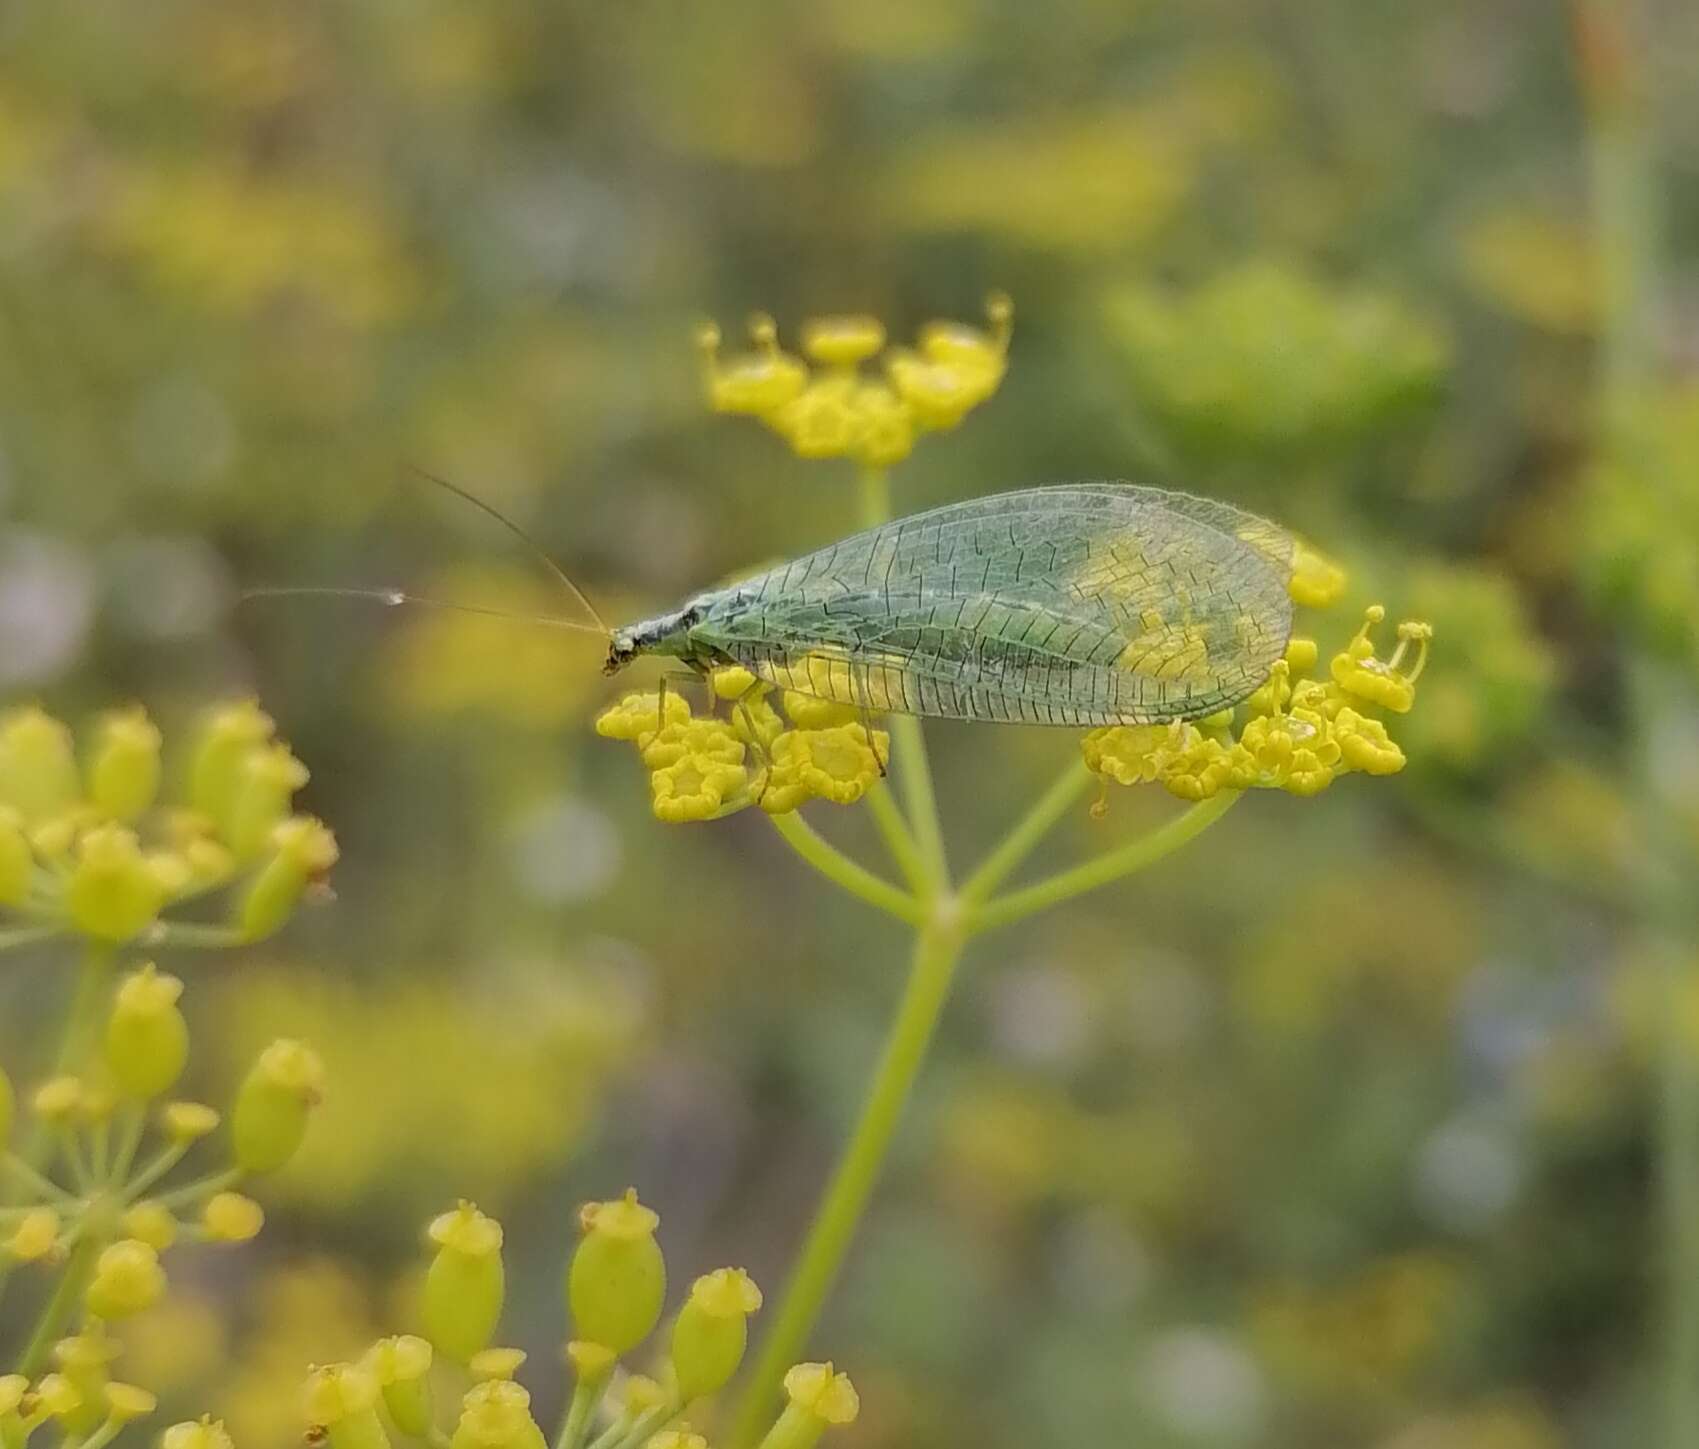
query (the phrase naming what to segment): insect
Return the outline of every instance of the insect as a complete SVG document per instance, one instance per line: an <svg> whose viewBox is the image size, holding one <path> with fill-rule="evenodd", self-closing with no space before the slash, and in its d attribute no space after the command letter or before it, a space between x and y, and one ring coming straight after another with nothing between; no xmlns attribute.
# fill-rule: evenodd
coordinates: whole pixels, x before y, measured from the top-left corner
<svg viewBox="0 0 1699 1449"><path fill-rule="evenodd" d="M1019 490L946 506L874 527L765 572L695 596L674 610L610 631L572 580L545 558L609 640L604 672L612 676L645 654L676 659L698 675L735 664L765 683L874 712L967 720L1092 727L1201 718L1240 702L1264 683L1290 640L1294 539L1280 527L1222 502L1121 482L1091 482ZM541 554L519 528L472 494L434 477L430 479L493 517ZM435 603L397 592L381 592L386 603ZM285 589L254 592L364 594L370 591ZM591 625L556 619L551 624L591 631Z"/></svg>
<svg viewBox="0 0 1699 1449"><path fill-rule="evenodd" d="M1206 499L1122 483L1086 483L1020 490L947 506L878 526L756 576L694 597L677 609L611 632L605 673L614 674L643 654L671 656L699 673L725 665L741 665L760 681L867 710L956 719L1080 726L1196 719L1237 703L1261 685L1287 647L1293 612L1287 590L1295 544L1289 534L1260 518Z"/></svg>

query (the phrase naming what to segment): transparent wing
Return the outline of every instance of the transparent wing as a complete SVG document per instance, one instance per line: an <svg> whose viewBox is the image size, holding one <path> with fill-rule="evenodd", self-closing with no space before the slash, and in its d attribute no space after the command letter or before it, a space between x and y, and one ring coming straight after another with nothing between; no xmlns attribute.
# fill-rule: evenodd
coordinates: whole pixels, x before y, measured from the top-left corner
<svg viewBox="0 0 1699 1449"><path fill-rule="evenodd" d="M868 709L953 718L1083 726L1200 717L1239 701L1264 681L1289 639L1292 540L1278 527L1225 505L1133 485L1089 484L1027 490L942 508L867 531L710 597L699 634L768 682Z"/></svg>

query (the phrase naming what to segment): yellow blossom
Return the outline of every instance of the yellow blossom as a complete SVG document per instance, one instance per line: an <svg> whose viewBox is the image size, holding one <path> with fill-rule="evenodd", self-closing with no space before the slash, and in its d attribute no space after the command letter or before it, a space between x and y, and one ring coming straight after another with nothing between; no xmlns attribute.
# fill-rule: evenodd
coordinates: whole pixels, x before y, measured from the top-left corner
<svg viewBox="0 0 1699 1449"><path fill-rule="evenodd" d="M710 322L699 329L697 339L703 357L705 382L710 406L714 412L766 416L775 412L796 397L807 384L807 369L799 359L778 349L776 327L771 318L760 314L751 319L749 331L754 350L724 361L719 358L720 330Z"/></svg>
<svg viewBox="0 0 1699 1449"><path fill-rule="evenodd" d="M1304 607L1325 608L1336 602L1343 593L1347 580L1344 568L1304 542L1298 542L1293 559L1293 571L1288 584L1288 592L1294 602Z"/></svg>
<svg viewBox="0 0 1699 1449"><path fill-rule="evenodd" d="M697 756L721 765L736 766L744 761L745 745L738 737L734 726L717 719L695 719L683 724L670 724L640 741L640 754L646 768L655 771L675 765L688 757Z"/></svg>
<svg viewBox="0 0 1699 1449"><path fill-rule="evenodd" d="M659 692L629 693L617 703L602 712L595 721L596 732L603 737L617 740L636 741L660 729L662 708ZM668 691L665 704L665 722L670 725L688 722L691 713L688 701L676 692Z"/></svg>
<svg viewBox="0 0 1699 1449"><path fill-rule="evenodd" d="M1228 784L1232 773L1230 752L1220 739L1199 735L1194 729L1192 738L1183 749L1170 751L1161 766L1160 781L1170 793L1180 798L1197 801L1211 798Z"/></svg>
<svg viewBox="0 0 1699 1449"><path fill-rule="evenodd" d="M839 804L854 804L881 777L883 761L888 757L888 734L875 730L870 738L863 724L855 723L819 730L793 730L777 738L772 749L775 776L788 772L814 796Z"/></svg>
<svg viewBox="0 0 1699 1449"><path fill-rule="evenodd" d="M1082 754L1088 769L1124 785L1153 782L1157 779L1164 764L1175 746L1184 748L1190 726L1151 724L1106 727L1092 731L1081 740Z"/></svg>
<svg viewBox="0 0 1699 1449"><path fill-rule="evenodd" d="M1372 775L1389 775L1402 770L1406 762L1403 751L1389 736L1383 722L1363 716L1349 706L1339 710L1333 721L1332 732L1340 747L1344 761L1350 768Z"/></svg>
<svg viewBox="0 0 1699 1449"><path fill-rule="evenodd" d="M802 327L802 349L811 360L829 366L853 366L877 353L885 343L885 330L877 319L864 315L813 317Z"/></svg>
<svg viewBox="0 0 1699 1449"><path fill-rule="evenodd" d="M740 764L728 764L706 751L691 751L671 764L653 771L650 778L653 814L659 819L673 823L704 820L717 816L727 802L745 790L748 784L748 771ZM741 752L742 745L734 740Z"/></svg>
<svg viewBox="0 0 1699 1449"><path fill-rule="evenodd" d="M1333 658L1330 671L1335 682L1347 693L1397 713L1407 712L1414 702L1415 684L1425 666L1431 629L1427 624L1408 621L1399 625L1399 645L1389 660L1382 661L1376 654L1371 632L1385 617L1385 609L1377 604L1366 610L1364 622L1345 650ZM1413 642L1416 646L1415 662L1407 672L1400 668Z"/></svg>

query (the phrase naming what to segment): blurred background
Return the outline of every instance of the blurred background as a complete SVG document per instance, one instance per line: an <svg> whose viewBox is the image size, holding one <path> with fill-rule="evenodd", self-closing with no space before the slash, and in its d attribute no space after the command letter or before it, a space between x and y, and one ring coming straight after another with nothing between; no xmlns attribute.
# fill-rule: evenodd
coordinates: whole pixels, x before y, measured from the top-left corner
<svg viewBox="0 0 1699 1449"><path fill-rule="evenodd" d="M1353 591L1324 643L1367 601L1434 622L1437 642L1394 782L1349 778L1313 802L1264 791L1159 870L977 946L817 1348L854 1372L866 1406L853 1443L1508 1449L1651 1443L1672 1285L1656 1190L1699 1029L1692 943L1676 899L1694 823L1693 612L1699 601L1699 9L1664 5L1641 40L1542 0L1012 3L1008 0L820 0L810 6L76 0L0 12L0 695L76 718L139 699L172 731L212 699L253 691L314 774L302 800L338 831L337 901L234 960L174 959L197 1031L194 1083L214 1101L270 1035L300 1033L326 1056L332 1090L305 1154L264 1193L272 1226L249 1251L209 1258L133 1340L128 1376L165 1388L168 1409L224 1414L244 1449L293 1443L300 1371L400 1327L424 1218L466 1195L507 1222L512 1328L549 1408L574 1204L639 1184L679 1279L731 1260L775 1291L848 1123L904 972L905 934L807 875L754 811L711 827L659 826L630 753L592 736L601 645L539 628L326 600L238 602L256 584L400 586L473 604L558 613L571 605L489 519L406 476L408 463L438 471L512 513L619 620L850 531L856 515L850 464L799 463L766 431L706 411L692 328L769 309L789 340L810 313L871 311L901 340L934 316L975 320L994 286L1017 306L1007 381L957 432L927 439L893 477L899 511L1045 480L1128 476L1224 497L1287 522L1350 565ZM930 731L951 848L971 862L1078 746L1071 732L940 725ZM65 979L45 950L0 979L0 1049L21 1066ZM1173 802L1120 791L1107 823L1071 816L1039 862L1070 860L1158 820ZM1648 241L1661 208L1672 258L1649 312L1608 284L1655 276L1651 250L1612 271L1612 234ZM1614 234L1588 197L1640 144L1662 147L1654 196L1625 187ZM1635 449L1600 430L1600 358L1625 360ZM850 846L873 838L857 811L824 822ZM1652 98L1642 112L1608 89L1628 75Z"/></svg>

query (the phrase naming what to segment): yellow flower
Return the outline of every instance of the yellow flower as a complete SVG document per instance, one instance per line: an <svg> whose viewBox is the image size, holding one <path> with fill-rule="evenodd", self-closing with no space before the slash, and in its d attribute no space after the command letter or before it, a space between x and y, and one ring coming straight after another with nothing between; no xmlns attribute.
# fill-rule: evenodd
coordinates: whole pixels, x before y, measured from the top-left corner
<svg viewBox="0 0 1699 1449"><path fill-rule="evenodd" d="M1398 625L1399 645L1390 659L1383 661L1377 657L1371 636L1373 628L1385 618L1385 609L1377 604L1366 610L1364 623L1343 652L1334 656L1331 665L1332 678L1347 693L1398 713L1408 712L1414 701L1414 685L1425 667L1432 630L1428 625L1411 621ZM1406 673L1399 668L1412 643L1417 646L1414 665Z"/></svg>
<svg viewBox="0 0 1699 1449"><path fill-rule="evenodd" d="M805 786L810 795L839 804L852 804L859 800L881 775L884 760L888 757L888 734L875 730L870 740L865 726L855 722L822 730L794 730L780 736L772 746L774 773L782 784L787 777Z"/></svg>
<svg viewBox="0 0 1699 1449"><path fill-rule="evenodd" d="M749 778L747 770L740 764L727 763L708 752L693 750L669 765L653 771L651 775L652 810L658 819L674 823L703 820L715 817L728 802L747 788ZM743 744L734 740L740 752Z"/></svg>
<svg viewBox="0 0 1699 1449"><path fill-rule="evenodd" d="M1346 574L1342 567L1307 544L1299 541L1294 554L1292 575L1288 583L1288 592L1294 602L1304 607L1325 608L1336 602L1343 593L1346 583Z"/></svg>
<svg viewBox="0 0 1699 1449"><path fill-rule="evenodd" d="M1220 739L1198 735L1194 729L1192 738L1183 749L1169 751L1162 764L1159 777L1164 787L1172 794L1180 798L1195 801L1211 798L1229 782L1232 773L1231 754Z"/></svg>
<svg viewBox="0 0 1699 1449"><path fill-rule="evenodd" d="M824 729L858 720L860 716L856 707L792 690L785 690L783 696L784 711L797 728L807 730Z"/></svg>
<svg viewBox="0 0 1699 1449"><path fill-rule="evenodd" d="M210 1239L220 1242L238 1243L248 1241L257 1236L263 1226L264 1216L260 1205L249 1197L233 1192L220 1192L207 1201L202 1212L202 1226Z"/></svg>
<svg viewBox="0 0 1699 1449"><path fill-rule="evenodd" d="M858 387L852 400L857 419L857 438L854 450L858 459L868 467L883 468L900 461L911 453L915 442L915 420L911 409L893 389L882 383L867 383Z"/></svg>
<svg viewBox="0 0 1699 1449"><path fill-rule="evenodd" d="M784 1377L784 1386L792 1405L827 1424L842 1425L853 1422L859 1413L859 1398L848 1376L842 1373L835 1373L830 1362L795 1365Z"/></svg>
<svg viewBox="0 0 1699 1449"><path fill-rule="evenodd" d="M722 666L712 671L710 681L714 693L719 699L730 702L746 699L760 684L753 672L740 666Z"/></svg>
<svg viewBox="0 0 1699 1449"><path fill-rule="evenodd" d="M823 316L808 320L802 328L802 350L815 362L829 366L852 367L876 354L885 343L885 330L877 319L864 315Z"/></svg>
<svg viewBox="0 0 1699 1449"><path fill-rule="evenodd" d="M771 318L757 313L751 320L749 330L754 350L722 362L719 357L720 330L710 322L699 329L697 340L703 356L705 381L710 409L720 413L770 416L800 394L808 381L807 369L799 359L778 349L776 327Z"/></svg>
<svg viewBox="0 0 1699 1449"><path fill-rule="evenodd" d="M1190 727L1153 724L1106 727L1090 732L1081 741L1082 754L1088 769L1124 785L1153 782L1157 778L1176 740L1176 732Z"/></svg>
<svg viewBox="0 0 1699 1449"><path fill-rule="evenodd" d="M604 738L626 741L639 741L644 735L655 733L661 726L661 705L659 692L629 693L616 704L603 711L595 721L596 732ZM674 691L668 691L665 704L665 721L667 725L683 724L689 720L691 713L688 701Z"/></svg>
<svg viewBox="0 0 1699 1449"><path fill-rule="evenodd" d="M854 377L836 372L813 379L801 393L781 409L765 416L770 425L789 441L793 451L801 458L818 459L846 456L855 449L863 425L856 405L859 386Z"/></svg>
<svg viewBox="0 0 1699 1449"><path fill-rule="evenodd" d="M746 749L733 726L717 719L699 719L680 725L668 725L640 743L640 754L646 768L656 771L675 765L689 757L701 757L723 766L742 765Z"/></svg>
<svg viewBox="0 0 1699 1449"><path fill-rule="evenodd" d="M1348 707L1339 710L1332 723L1332 732L1340 747L1344 761L1350 768L1372 775L1387 775L1396 773L1403 769L1406 761L1402 750L1389 736L1384 723L1364 716Z"/></svg>

